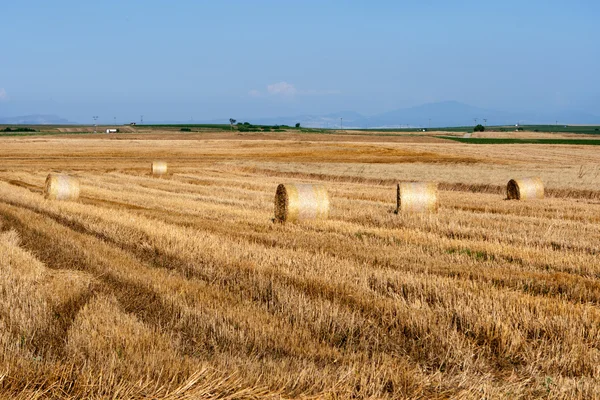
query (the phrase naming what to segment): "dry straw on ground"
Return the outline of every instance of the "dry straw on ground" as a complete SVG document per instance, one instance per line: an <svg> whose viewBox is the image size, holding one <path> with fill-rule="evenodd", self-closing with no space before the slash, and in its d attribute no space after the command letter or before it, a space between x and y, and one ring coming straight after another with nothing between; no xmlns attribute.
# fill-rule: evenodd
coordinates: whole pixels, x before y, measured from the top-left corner
<svg viewBox="0 0 600 400"><path fill-rule="evenodd" d="M80 193L80 189L79 180L75 177L63 174L49 174L46 179L44 189L44 196L46 199L57 200L77 200Z"/></svg>
<svg viewBox="0 0 600 400"><path fill-rule="evenodd" d="M568 400L597 398L600 391L600 262L600 172L600 153L591 146L411 144L387 143L388 136L376 136L366 162L361 152L363 137L290 133L233 140L230 133L199 134L192 139L174 132L158 137L144 132L129 140L112 140L107 137L0 137L0 326L0 399L202 398L239 399L393 399L504 398ZM328 220L301 224L265 224L273 215L274 188L287 182L325 184L332 201ZM440 214L389 215L391 192L398 182L439 182ZM69 171L87 171L79 176L84 203L43 200L40 192L47 174L67 166ZM499 201L510 178L539 175L552 189L545 200L522 202ZM145 160L176 159L178 172L167 179L150 176ZM402 152L440 152L442 159L485 158L481 163L442 162L426 155L418 162L404 162ZM582 179L574 179L583 159L594 167ZM314 156L323 146L331 151Z"/></svg>
<svg viewBox="0 0 600 400"><path fill-rule="evenodd" d="M533 199L544 199L544 185L542 181L539 177L530 177L532 178L514 179L510 180L507 185L507 198L510 199L522 200Z"/></svg>
<svg viewBox="0 0 600 400"><path fill-rule="evenodd" d="M152 164L152 174L155 175L165 175L167 172L167 163L164 161L153 161Z"/></svg>
<svg viewBox="0 0 600 400"><path fill-rule="evenodd" d="M438 208L438 187L437 183L425 182L402 182L397 185L397 208L396 212L437 212Z"/></svg>
<svg viewBox="0 0 600 400"><path fill-rule="evenodd" d="M314 184L280 184L277 188L275 199L275 220L279 222L290 222L317 219L327 219L329 212L330 202L328 192L324 185Z"/></svg>

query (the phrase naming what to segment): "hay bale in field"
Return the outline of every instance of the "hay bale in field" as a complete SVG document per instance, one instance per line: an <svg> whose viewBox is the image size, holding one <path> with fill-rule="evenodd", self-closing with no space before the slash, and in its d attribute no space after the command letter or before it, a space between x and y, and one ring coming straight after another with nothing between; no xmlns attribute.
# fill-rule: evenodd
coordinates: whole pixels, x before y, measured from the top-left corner
<svg viewBox="0 0 600 400"><path fill-rule="evenodd" d="M402 182L397 185L397 213L404 212L422 213L427 212L434 213L438 211L438 187L437 183L427 182Z"/></svg>
<svg viewBox="0 0 600 400"><path fill-rule="evenodd" d="M525 200L530 199L544 199L544 185L540 177L530 177L529 178L515 179L510 180L507 185L507 199Z"/></svg>
<svg viewBox="0 0 600 400"><path fill-rule="evenodd" d="M163 161L153 161L152 164L152 175L165 175L167 172L167 163Z"/></svg>
<svg viewBox="0 0 600 400"><path fill-rule="evenodd" d="M316 184L280 184L277 188L275 198L275 221L280 222L292 222L305 220L322 219L326 219L329 213L330 203L328 192L324 185Z"/></svg>
<svg viewBox="0 0 600 400"><path fill-rule="evenodd" d="M46 179L44 189L44 198L52 200L77 200L80 194L80 189L79 180L75 177L63 174L54 174L50 173Z"/></svg>

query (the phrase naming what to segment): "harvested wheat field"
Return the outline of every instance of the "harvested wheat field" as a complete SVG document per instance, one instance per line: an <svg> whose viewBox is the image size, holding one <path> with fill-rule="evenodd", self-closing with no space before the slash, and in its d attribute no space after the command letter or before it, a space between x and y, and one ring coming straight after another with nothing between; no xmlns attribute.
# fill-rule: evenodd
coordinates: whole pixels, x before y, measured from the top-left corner
<svg viewBox="0 0 600 400"><path fill-rule="evenodd" d="M0 398L330 398L431 398L595 398L600 392L600 154L594 146L554 145L471 145L429 138L391 141L361 138L306 135L176 137L136 134L114 140L97 136L0 138ZM325 185L330 200L329 218L274 224L274 196L280 183ZM438 183L438 213L395 213L397 182L422 181ZM44 200L44 181L50 172L77 177L81 189L77 201ZM508 180L535 175L544 182L546 199L505 201ZM148 167L154 159L168 162L169 174L156 179Z"/></svg>

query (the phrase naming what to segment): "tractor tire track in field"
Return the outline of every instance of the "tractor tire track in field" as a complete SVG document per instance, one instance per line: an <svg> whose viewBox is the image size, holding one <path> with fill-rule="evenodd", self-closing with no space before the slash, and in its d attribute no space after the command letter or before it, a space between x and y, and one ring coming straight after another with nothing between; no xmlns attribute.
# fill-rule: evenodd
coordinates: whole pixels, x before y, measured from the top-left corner
<svg viewBox="0 0 600 400"><path fill-rule="evenodd" d="M71 235L71 242L67 244L39 231L41 223L36 224L34 228L29 227L17 216L19 207L42 218L53 221L74 232L115 247L121 247L109 238L89 231L78 223L22 205L12 205L6 206L7 202L0 202L0 215L7 229L14 229L22 236L22 246L35 255L51 269L75 269L92 273L100 283L86 298L91 298L93 294L113 294L125 312L131 313L144 322L164 332L173 332L181 337L183 354L191 356L219 351L225 348L243 353L252 352L257 346L251 343L222 343L217 346L201 340L219 335L196 317L187 317L178 307L164 302L161 296L150 288L139 283L125 280L103 269L101 255L96 263L81 253L83 246L76 243L75 235ZM174 271L178 270L170 263L181 264L180 260L130 247L134 253L143 257L142 262L147 262L151 268L162 268ZM272 346L270 350L279 357L283 356L290 357L299 355L281 347ZM70 320L65 321L65 332L73 321L76 311ZM187 273L184 278L197 277L201 275ZM324 362L320 357L309 357L318 362ZM206 276L203 281L211 281Z"/></svg>
<svg viewBox="0 0 600 400"><path fill-rule="evenodd" d="M271 314L282 314L277 299L277 294L296 292L318 303L323 301L340 306L353 316L359 327L350 328L342 325L338 327L331 321L335 334L323 332L317 327L305 326L316 336L325 341L334 348L344 349L358 340L363 340L373 353L394 354L400 345L411 349L408 355L417 359L422 358L419 341L422 334L419 327L409 324L400 329L408 315L408 310L398 310L391 298L377 300L371 296L364 298L358 297L355 292L345 287L322 281L298 277L271 269L259 272L251 265L243 264L217 264L211 269L218 274L204 274L196 268L190 270L186 261L165 257L160 267L174 270L173 265L184 265L189 278L201 279L222 290L228 291L242 297L247 297ZM170 328L162 323L177 321L179 328L183 330L183 341L188 344L186 354L193 355L198 354L197 337L202 334L197 331L198 324L189 320L180 321L184 317L178 312L160 302L156 294L148 289L129 282L124 282L110 273L103 272L101 267L84 263L83 257L77 256L77 247L68 248L57 245L51 238L37 233L35 247L29 250L37 255L38 246L60 252L59 260L67 259L78 265L80 269L99 275L98 279L106 284L105 291L115 295L125 310L132 313L145 322L165 330ZM68 229L85 232L91 236L95 235L73 221L66 221L41 211L38 215L54 220L59 223L63 222ZM155 265L157 253L128 248ZM438 359L439 355L430 355L431 368L436 368L445 361ZM280 356L293 356L286 349L274 349L270 350ZM467 343L474 340L457 332ZM95 239L111 242L110 238L100 237ZM22 225L13 227L18 230L28 229ZM185 335L186 329L192 330L194 334ZM215 332L204 332L205 336L209 337ZM259 283L263 279L270 283L266 285ZM288 315L287 319L295 319L294 315ZM373 322L378 328L373 331ZM436 318L432 315L426 318Z"/></svg>
<svg viewBox="0 0 600 400"><path fill-rule="evenodd" d="M6 182L13 185L20 187L25 188L35 193L41 193L44 189L35 185L29 184L20 180L3 180Z"/></svg>
<svg viewBox="0 0 600 400"><path fill-rule="evenodd" d="M100 289L97 283L92 282L91 286L80 295L62 304L57 305L52 309L55 316L52 328L48 327L48 331L35 335L35 340L31 344L30 350L45 357L60 358L64 356L67 334L77 314ZM50 269L59 270L85 270L77 266L77 260L71 255L61 251L56 251L56 242L52 239L31 229L27 229L25 224L17 217L12 214L10 209L0 202L0 220L3 230L15 230L19 235L22 247L33 254Z"/></svg>
<svg viewBox="0 0 600 400"><path fill-rule="evenodd" d="M6 229L13 229L19 233L23 247L32 253L50 269L61 270L78 270L88 272L94 275L98 283L79 300L70 305L65 305L65 310L57 310L55 312L66 311L66 314L62 314L61 322L63 326L61 330L64 334L51 340L52 344L59 343L63 346L56 346L64 348L66 333L73 322L77 313L94 294L114 294L125 311L134 314L143 321L156 326L162 321L169 321L176 317L171 309L163 304L158 295L149 288L133 282L124 281L105 271L101 265L90 263L88 258L81 254L81 247L73 242L68 244L64 241L41 232L38 225L35 229L27 225L16 213L12 205L8 207L0 205L0 215Z"/></svg>
<svg viewBox="0 0 600 400"><path fill-rule="evenodd" d="M37 229L43 225L38 218L34 228L27 227L21 219L13 214L19 210L10 209L18 206L0 206L0 215L7 220L9 228L17 230L24 237L23 246L35 254L51 268L68 268L73 265L78 269L96 274L101 284L96 293L114 294L124 311L132 313L142 321L158 328L164 332L169 331L180 335L183 342L181 349L185 355L205 357L209 354L221 351L225 348L235 354L253 355L258 346L250 339L249 343L224 343L216 344L207 339L218 335L216 331L198 329L204 321L187 318L176 308L164 304L156 293L149 289L131 282L126 282L110 273L102 272L102 267L94 264L78 253L79 245L67 246ZM321 365L335 365L340 357L334 348L324 354L311 355L311 346L307 346L308 354L304 355L298 351L270 345L267 354L258 355L262 357L302 359ZM328 338L328 342L335 347L345 348L350 342L344 333ZM272 307L273 295L254 294L252 298L256 302ZM66 228L87 231L71 221L61 220ZM250 279L249 281L240 281L240 285L248 284L247 290L254 293L257 285ZM30 210L29 213L35 213L44 218L57 221L52 216ZM44 256L46 249L58 257ZM376 352L383 352L382 348L372 348ZM232 326L238 325L238 321L230 321ZM294 327L300 332L301 326ZM149 259L154 256L148 254ZM390 348L384 353L389 353ZM343 364L338 365L343 369ZM108 240L104 238L96 240ZM94 236L88 232L87 235ZM270 287L267 291L274 289Z"/></svg>
<svg viewBox="0 0 600 400"><path fill-rule="evenodd" d="M186 260L166 256L159 267L173 269L174 264L183 269L189 278L199 278L220 288L243 297L251 295L252 301L264 306L267 311L281 313L277 305L277 293L296 291L316 302L324 300L342 306L349 312L357 311L371 322L364 321L357 326L366 326L375 322L378 327L376 331L360 329L343 333L345 328L335 328L342 334L324 338L331 346L343 348L359 340L366 340L371 351L389 353L399 346L412 350L407 353L416 360L420 357L419 344L413 341L422 336L423 332L409 325L398 326L396 321L407 318L406 311L400 311L393 304L396 299L389 297L391 285L386 285L386 300L382 301L370 296L356 296L356 292L346 287L311 279L302 278L272 270L266 269L258 274L254 267L246 264L218 264L212 266L213 275L198 273L198 264L188 268ZM112 290L116 290L118 299L120 293L128 293L120 301L125 303L122 307L136 315L142 320L165 329L164 325L154 319L157 306L164 308L164 304L155 304L158 296L145 290L140 293L139 287L121 282L115 277L109 275L103 280L108 282ZM109 238L101 237L104 241L108 240L114 245L127 249L148 262L154 263L160 252L151 252L133 247L123 247L123 243L114 242ZM482 337L475 337L468 331L461 330L460 325L456 325L455 331L474 346L486 346L486 339ZM499 349L495 349L495 345L491 344L486 356L502 365L506 362ZM95 235L75 222L58 218L57 222L66 224L69 228ZM272 283L267 287L256 286L257 279L270 279ZM370 289L383 294L378 283L374 282ZM428 361L433 369L439 361L433 359ZM168 321L177 313L171 310L170 315L164 315ZM277 353L281 355L292 354L280 348ZM47 217L57 219L54 215L41 213ZM400 335L388 333L399 329ZM130 293L135 293L133 301L129 297ZM509 364L514 365L518 361L513 359ZM403 289L395 293L401 295L405 290ZM439 321L440 316L435 317L429 316ZM317 329L314 334L321 334ZM438 300L432 298L433 304ZM185 341L193 340L192 336ZM196 328L188 326L188 330Z"/></svg>

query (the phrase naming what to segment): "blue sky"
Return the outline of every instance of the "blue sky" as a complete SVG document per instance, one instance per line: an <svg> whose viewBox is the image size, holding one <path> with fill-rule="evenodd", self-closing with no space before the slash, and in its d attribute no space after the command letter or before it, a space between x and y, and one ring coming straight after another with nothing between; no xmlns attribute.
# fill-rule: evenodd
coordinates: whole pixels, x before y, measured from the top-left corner
<svg viewBox="0 0 600 400"><path fill-rule="evenodd" d="M599 28L600 6L598 1L314 1L105 1L1 1L0 6L0 117L39 113L55 114L79 122L91 122L91 115L98 115L103 122L138 120L143 113L145 120L208 120L216 118L316 114L350 110L369 115L430 102L454 100L480 107L512 111L578 110L600 115L600 59Z"/></svg>

